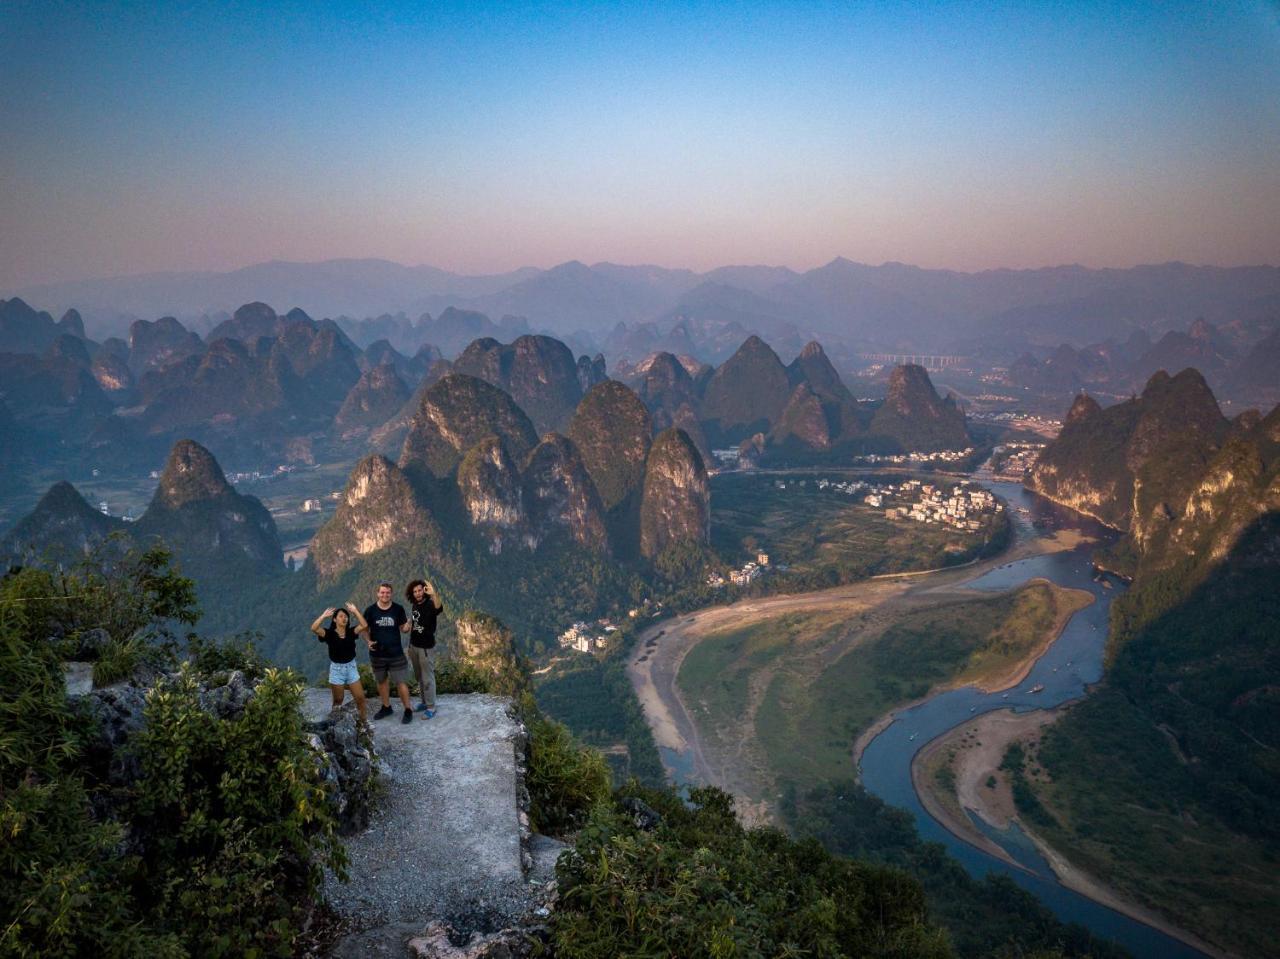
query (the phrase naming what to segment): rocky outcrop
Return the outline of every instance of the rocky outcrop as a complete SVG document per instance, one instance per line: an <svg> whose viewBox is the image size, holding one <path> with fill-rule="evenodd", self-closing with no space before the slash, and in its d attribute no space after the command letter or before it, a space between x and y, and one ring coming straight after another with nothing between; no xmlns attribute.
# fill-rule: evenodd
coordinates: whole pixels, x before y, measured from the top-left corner
<svg viewBox="0 0 1280 959"><path fill-rule="evenodd" d="M805 383L814 394L823 400L837 402L852 402L854 398L842 381L821 345L815 341L810 341L787 368L788 378L794 387Z"/></svg>
<svg viewBox="0 0 1280 959"><path fill-rule="evenodd" d="M667 412L668 416L683 404L697 404L698 397L694 382L688 370L678 357L668 352L659 352L650 355L635 366L628 378L628 382L645 405L652 413Z"/></svg>
<svg viewBox="0 0 1280 959"><path fill-rule="evenodd" d="M807 383L802 382L794 390L777 422L769 435L769 445L783 449L794 448L798 450L821 452L829 451L832 446L832 431L822 400Z"/></svg>
<svg viewBox="0 0 1280 959"><path fill-rule="evenodd" d="M92 508L69 482L62 481L53 485L40 500L32 512L22 519L0 542L0 555L12 561L22 562L45 559L55 562L72 562L82 558L111 534L125 530L125 524Z"/></svg>
<svg viewBox="0 0 1280 959"><path fill-rule="evenodd" d="M321 776L328 788L327 798L336 819L339 835L350 836L368 827L377 779L377 767L370 727L360 723L354 702L349 700L343 707L332 710L327 717L306 724L307 737L315 751Z"/></svg>
<svg viewBox="0 0 1280 959"><path fill-rule="evenodd" d="M467 375L449 374L424 392L401 452L400 465L407 473L440 478L449 477L466 452L487 436L494 435L501 439L512 459L522 459L538 441L531 421L508 394L480 379Z"/></svg>
<svg viewBox="0 0 1280 959"><path fill-rule="evenodd" d="M522 686L522 672L516 655L513 636L510 630L497 618L481 612L468 610L455 621L459 658L465 663L492 677L494 690L509 696Z"/></svg>
<svg viewBox="0 0 1280 959"><path fill-rule="evenodd" d="M606 361L603 354L597 353L594 357L590 358L585 355L580 356L577 361L577 372L579 385L583 395L597 384L606 381L607 377L606 368Z"/></svg>
<svg viewBox="0 0 1280 959"><path fill-rule="evenodd" d="M315 535L310 544L309 556L321 577L329 579L352 567L358 560L395 544L423 540L439 542L441 534L431 513L421 502L404 473L386 458L375 454L360 461L349 478L335 513Z"/></svg>
<svg viewBox="0 0 1280 959"><path fill-rule="evenodd" d="M868 428L870 434L892 442L899 450L927 452L963 449L971 445L963 413L950 395L946 400L940 399L924 367L913 364L896 367L891 374L886 399L874 413Z"/></svg>
<svg viewBox="0 0 1280 959"><path fill-rule="evenodd" d="M158 537L182 556L188 568L214 568L227 564L274 571L282 566L282 553L274 521L257 497L239 495L226 480L220 466L207 449L191 440L182 440L175 444L162 471L159 484L145 513L131 529L138 538Z"/></svg>
<svg viewBox="0 0 1280 959"><path fill-rule="evenodd" d="M527 457L522 470L523 491L529 527L529 544L532 548L562 532L577 546L599 552L607 552L609 545L602 503L574 442L556 433L548 433Z"/></svg>
<svg viewBox="0 0 1280 959"><path fill-rule="evenodd" d="M529 540L520 477L515 464L501 439L494 434L483 438L467 452L458 468L457 481L464 509L471 525L492 554Z"/></svg>
<svg viewBox="0 0 1280 959"><path fill-rule="evenodd" d="M678 429L668 429L656 438L647 461L640 516L640 551L645 558L653 559L670 546L684 543L705 544L709 537L710 509L710 492L706 470L701 456L687 434Z"/></svg>
<svg viewBox="0 0 1280 959"><path fill-rule="evenodd" d="M43 352L57 335L61 332L49 313L36 310L17 296L7 300L0 299L0 341L4 350L19 353L38 354Z"/></svg>
<svg viewBox="0 0 1280 959"><path fill-rule="evenodd" d="M410 391L398 374L394 365L389 364L375 366L363 373L347 395L334 420L334 430L345 437L367 432L384 424L397 414L410 397Z"/></svg>
<svg viewBox="0 0 1280 959"><path fill-rule="evenodd" d="M453 371L479 378L507 392L528 415L538 431L563 430L582 396L577 364L571 351L561 341L545 336L526 335L505 346L492 338L477 339L454 361Z"/></svg>
<svg viewBox="0 0 1280 959"><path fill-rule="evenodd" d="M757 336L750 336L733 356L717 369L707 384L700 409L704 427L712 443L736 442L758 431L767 431L778 420L790 397L792 390L787 371L774 351Z"/></svg>
<svg viewBox="0 0 1280 959"><path fill-rule="evenodd" d="M203 352L205 344L198 335L188 330L175 317L164 317L155 321L138 320L131 324L129 330L129 366L137 376L148 370L159 368Z"/></svg>
<svg viewBox="0 0 1280 959"><path fill-rule="evenodd" d="M1075 399L1058 437L1043 451L1026 482L1029 488L1124 531L1132 530L1140 544L1166 526L1231 429L1202 377L1195 370L1186 370L1172 378L1161 371L1151 378L1141 396L1105 409L1084 395Z"/></svg>
<svg viewBox="0 0 1280 959"><path fill-rule="evenodd" d="M652 441L652 420L644 404L633 391L617 381L605 381L592 387L582 399L569 425L568 434L576 447L606 510L613 509L642 488L646 461Z"/></svg>
<svg viewBox="0 0 1280 959"><path fill-rule="evenodd" d="M99 351L92 361L91 372L99 387L110 397L114 399L126 394L131 390L134 384L134 379L127 362L117 355L104 351Z"/></svg>
<svg viewBox="0 0 1280 959"><path fill-rule="evenodd" d="M262 337L275 338L280 319L272 307L263 302L252 302L241 306L235 312L232 317L216 325L209 333L208 338L210 342L222 338L235 339L247 343Z"/></svg>

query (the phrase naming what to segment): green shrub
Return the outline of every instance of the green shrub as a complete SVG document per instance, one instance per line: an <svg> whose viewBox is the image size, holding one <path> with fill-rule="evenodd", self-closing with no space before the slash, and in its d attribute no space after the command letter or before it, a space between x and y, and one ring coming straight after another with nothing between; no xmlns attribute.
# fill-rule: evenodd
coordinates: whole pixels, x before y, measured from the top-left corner
<svg viewBox="0 0 1280 959"><path fill-rule="evenodd" d="M525 721L529 731L529 758L526 778L531 800L530 825L536 831L555 834L571 829L583 822L593 806L610 796L611 780L609 768L599 751L580 745L565 726L538 713L527 695L524 700Z"/></svg>
<svg viewBox="0 0 1280 959"><path fill-rule="evenodd" d="M193 634L188 637L189 658L194 669L199 673L210 675L238 670L251 680L256 680L264 676L269 665L258 649L257 644L260 640L260 634L244 632L223 641L203 638Z"/></svg>
<svg viewBox="0 0 1280 959"><path fill-rule="evenodd" d="M92 677L94 686L101 688L130 677L142 662L145 644L141 637L136 636L123 640L111 639L103 649L99 657L93 664Z"/></svg>
<svg viewBox="0 0 1280 959"><path fill-rule="evenodd" d="M448 694L491 693L493 689L490 674L470 663L453 658L436 661L436 685L438 693Z"/></svg>
<svg viewBox="0 0 1280 959"><path fill-rule="evenodd" d="M242 955L255 950L287 956L306 902L320 889L325 864L344 875L345 857L316 772L315 758L305 739L300 712L301 684L293 674L269 668L239 719L223 721L201 709L194 671L186 665L175 680L158 685L148 696L146 729L136 738L145 773L137 786L131 817L146 822L146 850L133 887L159 926L173 931L192 951L212 955Z"/></svg>
<svg viewBox="0 0 1280 959"><path fill-rule="evenodd" d="M946 936L927 922L922 888L902 872L833 857L814 840L793 841L777 830L745 830L734 817L731 798L715 789L694 789L687 805L671 792L635 791L663 817L656 829L644 832L615 804L596 805L573 850L556 865L561 899L551 921L553 952L559 959L602 959L621 955L698 957L767 956L950 957Z"/></svg>
<svg viewBox="0 0 1280 959"><path fill-rule="evenodd" d="M139 915L129 894L128 879L132 861L119 853L124 832L119 824L101 821L92 814L88 794L81 777L80 719L67 707L62 664L53 645L30 641L62 607L54 578L26 571L0 581L0 596L37 598L35 603L0 603L0 837L0 955L33 956L107 955L180 956L174 937L154 933L138 923Z"/></svg>

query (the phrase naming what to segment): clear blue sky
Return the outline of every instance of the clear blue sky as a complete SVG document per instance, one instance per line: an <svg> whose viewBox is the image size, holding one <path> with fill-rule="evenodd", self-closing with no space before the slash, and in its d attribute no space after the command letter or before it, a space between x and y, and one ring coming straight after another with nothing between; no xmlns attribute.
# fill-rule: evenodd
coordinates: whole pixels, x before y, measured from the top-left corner
<svg viewBox="0 0 1280 959"><path fill-rule="evenodd" d="M706 268L739 261L809 268L839 255L868 262L893 260L965 270L1078 262L1100 266L1181 259L1202 264L1280 263L1280 1L1166 3L907 3L639 5L70 3L9 1L0 6L0 288L50 280L173 269L226 269L264 260L370 256L478 273L578 259Z"/></svg>

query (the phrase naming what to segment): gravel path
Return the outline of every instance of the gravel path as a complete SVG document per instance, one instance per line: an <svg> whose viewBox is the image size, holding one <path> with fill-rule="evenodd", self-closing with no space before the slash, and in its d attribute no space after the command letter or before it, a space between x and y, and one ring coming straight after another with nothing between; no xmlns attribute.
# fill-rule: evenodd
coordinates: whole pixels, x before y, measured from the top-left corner
<svg viewBox="0 0 1280 959"><path fill-rule="evenodd" d="M460 929L490 931L510 925L537 905L539 888L527 881L524 862L527 819L521 810L522 774L518 766L526 733L507 698L479 694L440 696L435 718L402 724L399 703L392 717L371 723L385 790L377 799L368 830L347 839L350 883L327 877L325 893L337 911L351 917L355 928L364 931L339 944L334 953L402 955L406 936L435 919L444 919ZM309 719L323 717L331 707L328 690L308 690L303 708Z"/></svg>

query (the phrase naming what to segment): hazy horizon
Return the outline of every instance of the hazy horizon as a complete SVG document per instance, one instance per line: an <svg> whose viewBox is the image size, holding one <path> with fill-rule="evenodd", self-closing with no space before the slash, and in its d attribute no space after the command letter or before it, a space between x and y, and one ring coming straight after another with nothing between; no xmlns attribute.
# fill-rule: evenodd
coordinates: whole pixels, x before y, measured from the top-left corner
<svg viewBox="0 0 1280 959"><path fill-rule="evenodd" d="M172 8L17 2L0 17L0 119L9 140L2 159L0 289L162 272L226 272L263 262L374 258L474 275L581 260L707 270L725 264L781 264L800 271L843 257L965 272L1077 264L1110 269L1174 261L1217 266L1276 263L1280 252L1280 8L1269 0L1232 5L1080 3L1066 9L935 4L694 6L690 8L436 6L277 3L233 10L203 2Z"/></svg>

